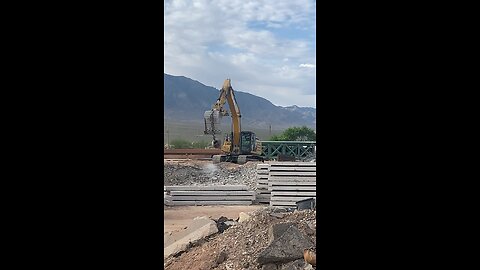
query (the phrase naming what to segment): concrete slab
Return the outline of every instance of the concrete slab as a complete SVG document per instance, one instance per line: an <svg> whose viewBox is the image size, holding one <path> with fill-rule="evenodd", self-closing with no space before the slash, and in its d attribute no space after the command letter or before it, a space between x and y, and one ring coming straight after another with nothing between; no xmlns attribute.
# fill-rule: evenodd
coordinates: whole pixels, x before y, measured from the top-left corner
<svg viewBox="0 0 480 270"><path fill-rule="evenodd" d="M165 233L164 236L164 258L177 253L183 251L188 247L189 243L194 242L213 234L219 231L215 222L207 217L201 217L193 220L192 224L185 229L177 232Z"/></svg>

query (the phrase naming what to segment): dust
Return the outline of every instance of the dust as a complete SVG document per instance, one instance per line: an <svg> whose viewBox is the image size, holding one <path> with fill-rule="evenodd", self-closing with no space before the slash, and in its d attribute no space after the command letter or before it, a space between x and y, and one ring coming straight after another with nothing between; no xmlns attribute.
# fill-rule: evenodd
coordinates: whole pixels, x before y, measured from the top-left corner
<svg viewBox="0 0 480 270"><path fill-rule="evenodd" d="M211 163L208 163L203 165L203 169L205 172L205 173L213 176L214 174L218 169L218 168L215 164Z"/></svg>

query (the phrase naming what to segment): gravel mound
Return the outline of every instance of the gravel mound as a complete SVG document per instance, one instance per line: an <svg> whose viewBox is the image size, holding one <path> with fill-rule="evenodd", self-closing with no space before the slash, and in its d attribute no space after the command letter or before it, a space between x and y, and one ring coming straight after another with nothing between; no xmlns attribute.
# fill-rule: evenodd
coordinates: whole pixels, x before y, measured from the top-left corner
<svg viewBox="0 0 480 270"><path fill-rule="evenodd" d="M230 163L224 163L214 164L210 161L190 161L186 162L164 162L164 185L168 186L173 185L199 185L203 186L214 185L247 185L250 190L256 190L256 166L259 162L248 162L245 164L241 165Z"/></svg>

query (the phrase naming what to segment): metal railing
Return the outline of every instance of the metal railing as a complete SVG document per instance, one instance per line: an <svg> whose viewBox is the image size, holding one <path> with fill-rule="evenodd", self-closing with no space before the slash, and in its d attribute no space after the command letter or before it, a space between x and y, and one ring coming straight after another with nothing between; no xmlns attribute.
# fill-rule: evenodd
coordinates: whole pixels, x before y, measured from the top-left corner
<svg viewBox="0 0 480 270"><path fill-rule="evenodd" d="M298 159L306 158L315 155L316 145L316 141L262 141L262 156L268 159L274 159L278 157L278 155L286 155L294 157Z"/></svg>

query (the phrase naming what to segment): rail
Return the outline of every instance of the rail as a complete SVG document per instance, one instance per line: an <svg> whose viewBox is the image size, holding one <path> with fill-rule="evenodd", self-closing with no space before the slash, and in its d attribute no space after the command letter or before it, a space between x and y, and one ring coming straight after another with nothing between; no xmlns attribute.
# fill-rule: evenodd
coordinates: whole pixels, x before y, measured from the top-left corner
<svg viewBox="0 0 480 270"><path fill-rule="evenodd" d="M310 156L315 155L316 145L316 141L262 141L262 156L268 159L273 159L278 157L278 155L285 155L292 156L299 159L306 158Z"/></svg>
<svg viewBox="0 0 480 270"><path fill-rule="evenodd" d="M315 155L316 147L316 141L262 141L262 156L268 159L276 159L280 155L285 155L294 157L298 159L306 158ZM214 155L219 155L223 153L220 149L164 149L164 159L181 159L183 158L198 159L210 158Z"/></svg>

